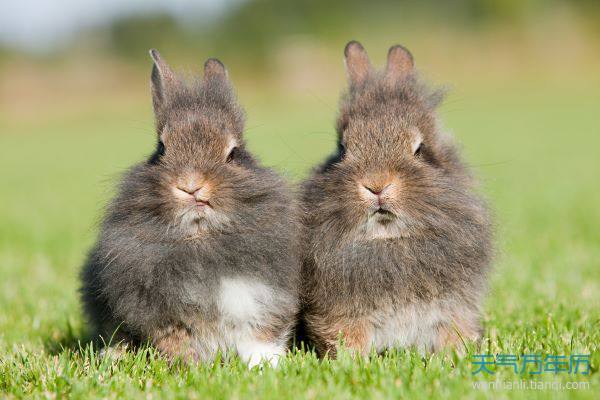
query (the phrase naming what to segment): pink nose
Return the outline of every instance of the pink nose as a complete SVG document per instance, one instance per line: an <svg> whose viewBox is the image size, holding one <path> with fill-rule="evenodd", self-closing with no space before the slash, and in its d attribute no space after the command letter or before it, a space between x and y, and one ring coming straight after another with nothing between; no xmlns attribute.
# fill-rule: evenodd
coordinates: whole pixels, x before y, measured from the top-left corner
<svg viewBox="0 0 600 400"><path fill-rule="evenodd" d="M178 185L177 188L182 191L183 191L191 195L193 195L197 192L203 188L203 185L195 184L184 184L182 185Z"/></svg>
<svg viewBox="0 0 600 400"><path fill-rule="evenodd" d="M382 193L383 189L375 188L370 187L363 185L368 191L377 196L378 196Z"/></svg>
<svg viewBox="0 0 600 400"><path fill-rule="evenodd" d="M386 185L382 187L378 186L377 187L373 186L369 186L363 185L363 187L371 193L376 196L378 203L379 207L380 206L384 203L384 199L382 199L382 196L383 192L391 186L391 183Z"/></svg>
<svg viewBox="0 0 600 400"><path fill-rule="evenodd" d="M193 195L194 199L198 202L208 202L209 196L209 192L207 187L203 186L202 186L193 193Z"/></svg>

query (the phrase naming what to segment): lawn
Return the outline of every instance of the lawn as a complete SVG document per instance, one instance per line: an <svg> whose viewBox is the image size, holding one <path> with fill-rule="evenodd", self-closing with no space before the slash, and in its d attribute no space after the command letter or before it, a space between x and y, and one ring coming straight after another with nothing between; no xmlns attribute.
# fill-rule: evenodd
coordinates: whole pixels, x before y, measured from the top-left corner
<svg viewBox="0 0 600 400"><path fill-rule="evenodd" d="M262 398L266 399L307 398L477 398L490 396L507 398L554 397L598 398L600 391L600 351L600 156L600 97L589 87L514 86L495 88L469 87L452 93L441 112L445 124L462 144L465 156L483 182L482 188L495 211L497 254L485 308L485 335L479 348L470 345L466 358L450 353L421 356L406 349L367 359L354 359L344 354L337 360L318 361L313 354L300 351L285 358L277 369L249 370L237 361L194 366L170 365L149 348L118 359L102 358L84 341L86 331L77 297L77 274L88 247L93 242L102 207L110 196L120 172L149 153L154 143L149 98L140 97L140 101L109 102L29 119L0 114L0 364L0 397L146 398ZM334 148L335 93L302 95L289 100L239 91L249 114L247 137L250 146L263 161L296 180L305 176L309 168ZM591 375L546 372L533 379L549 382L587 382L587 390L482 390L473 388L473 382L530 380L530 376L515 374L511 367L496 367L496 375L475 374L469 355L484 353L562 355L591 354Z"/></svg>

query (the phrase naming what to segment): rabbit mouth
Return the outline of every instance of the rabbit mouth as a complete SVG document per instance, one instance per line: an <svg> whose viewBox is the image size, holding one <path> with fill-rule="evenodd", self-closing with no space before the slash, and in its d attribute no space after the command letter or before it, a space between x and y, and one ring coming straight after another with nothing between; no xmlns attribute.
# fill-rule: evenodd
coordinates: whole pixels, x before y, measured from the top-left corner
<svg viewBox="0 0 600 400"><path fill-rule="evenodd" d="M210 217L211 211L214 210L211 203L208 201L195 201L189 203L185 208L183 212L184 214L188 214L188 218L193 219L191 220L196 221Z"/></svg>
<svg viewBox="0 0 600 400"><path fill-rule="evenodd" d="M397 215L390 210L379 205L376 209L372 210L368 217L370 221L383 225L387 225L391 223L397 219Z"/></svg>
<svg viewBox="0 0 600 400"><path fill-rule="evenodd" d="M209 202L203 201L205 202L196 202L182 210L178 217L178 222L179 228L185 236L196 237L200 234L204 234L216 229L221 229L229 224L230 220L225 214L214 209Z"/></svg>
<svg viewBox="0 0 600 400"><path fill-rule="evenodd" d="M395 214L389 210L380 207L374 211L372 215L376 217L380 220L391 220L397 217L396 216Z"/></svg>
<svg viewBox="0 0 600 400"><path fill-rule="evenodd" d="M202 210L206 207L208 207L212 208L212 206L210 202L206 200L207 201L202 200L198 200L195 202L195 206L197 210Z"/></svg>
<svg viewBox="0 0 600 400"><path fill-rule="evenodd" d="M371 211L368 215L366 221L360 228L361 237L366 240L403 238L407 236L407 226L403 218L399 215L390 210L383 207L379 207L376 209Z"/></svg>

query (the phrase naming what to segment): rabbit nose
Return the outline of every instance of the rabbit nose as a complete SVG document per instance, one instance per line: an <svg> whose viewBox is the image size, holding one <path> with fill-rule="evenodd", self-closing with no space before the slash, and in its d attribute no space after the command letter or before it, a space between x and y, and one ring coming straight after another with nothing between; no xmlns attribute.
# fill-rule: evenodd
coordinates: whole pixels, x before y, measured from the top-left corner
<svg viewBox="0 0 600 400"><path fill-rule="evenodd" d="M186 174L178 178L176 182L176 187L181 191L193 196L198 191L202 189L206 186L206 181L204 177L200 175L196 174Z"/></svg>
<svg viewBox="0 0 600 400"><path fill-rule="evenodd" d="M380 188L371 187L364 185L363 185L365 189L369 191L371 193L377 196L378 196L382 193L382 189Z"/></svg>
<svg viewBox="0 0 600 400"><path fill-rule="evenodd" d="M209 199L209 188L205 185L193 192L193 196L196 201L199 202L208 203Z"/></svg>
<svg viewBox="0 0 600 400"><path fill-rule="evenodd" d="M178 184L177 187L178 189L191 195L193 195L198 191L202 189L203 185L195 182L187 182L183 184Z"/></svg>
<svg viewBox="0 0 600 400"><path fill-rule="evenodd" d="M374 186L376 185L372 185L366 186L368 185L363 185L364 188L374 195L378 197L379 197L393 184L389 183L387 184Z"/></svg>
<svg viewBox="0 0 600 400"><path fill-rule="evenodd" d="M367 185L363 184L364 189L367 191L376 198L378 206L382 206L385 202L385 192L393 185L390 183L382 185Z"/></svg>

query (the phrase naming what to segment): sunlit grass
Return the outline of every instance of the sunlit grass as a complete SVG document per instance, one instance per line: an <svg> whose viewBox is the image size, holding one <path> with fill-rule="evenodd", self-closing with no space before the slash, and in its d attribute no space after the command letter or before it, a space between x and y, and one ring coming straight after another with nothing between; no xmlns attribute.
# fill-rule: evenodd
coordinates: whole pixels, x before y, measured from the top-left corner
<svg viewBox="0 0 600 400"><path fill-rule="evenodd" d="M319 362L311 352L290 354L277 369L249 370L237 360L189 367L169 364L147 347L120 359L100 358L84 339L86 332L77 298L77 274L85 253L95 237L96 223L121 171L150 152L154 142L150 109L146 102L77 113L54 121L0 123L0 375L0 392L10 397L47 397L66 395L91 398L105 397L254 398L474 398L490 395L505 397L596 397L600 383L598 378L600 327L600 160L597 153L600 143L597 94L585 89L515 89L517 85L497 91L464 90L451 96L441 111L445 124L463 145L464 154L479 176L496 213L498 253L485 310L485 335L480 348L470 346L469 354L481 352L512 354L539 353L554 355L592 354L593 375L542 374L540 380L590 381L592 390L549 392L528 391L480 392L471 387L475 380L518 380L509 368L500 370L493 378L472 374L469 359L452 353L422 356L405 349L380 357L354 359L345 353L339 360ZM336 98L307 96L297 100L252 96L241 92L249 114L247 137L250 146L263 161L296 180L306 175L309 168L333 149Z"/></svg>

